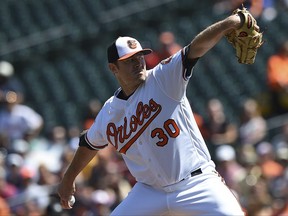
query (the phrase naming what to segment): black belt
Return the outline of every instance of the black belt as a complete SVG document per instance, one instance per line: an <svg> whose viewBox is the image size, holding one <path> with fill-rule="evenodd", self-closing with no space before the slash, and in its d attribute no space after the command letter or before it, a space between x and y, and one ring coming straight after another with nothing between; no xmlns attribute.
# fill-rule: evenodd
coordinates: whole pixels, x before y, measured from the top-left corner
<svg viewBox="0 0 288 216"><path fill-rule="evenodd" d="M202 172L201 168L200 168L192 172L191 173L191 177L201 174L202 174Z"/></svg>
<svg viewBox="0 0 288 216"><path fill-rule="evenodd" d="M191 178L192 177L197 175L202 174L202 172L201 168L198 169L190 173ZM182 178L182 181L186 179L185 177L183 180Z"/></svg>

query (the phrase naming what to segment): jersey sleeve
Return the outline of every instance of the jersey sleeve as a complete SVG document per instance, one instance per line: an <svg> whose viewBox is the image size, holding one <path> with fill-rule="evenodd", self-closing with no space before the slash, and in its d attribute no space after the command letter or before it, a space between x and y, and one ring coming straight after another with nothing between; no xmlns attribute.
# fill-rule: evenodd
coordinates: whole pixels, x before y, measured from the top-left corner
<svg viewBox="0 0 288 216"><path fill-rule="evenodd" d="M95 150L99 150L104 149L107 145L108 147L108 142L104 133L103 122L102 124L103 118L103 114L104 116L105 112L102 107L102 109L98 114L94 122L90 128L88 129L83 138L88 147L93 149Z"/></svg>
<svg viewBox="0 0 288 216"><path fill-rule="evenodd" d="M186 90L187 86L189 80L192 75L194 66L199 59L188 59L188 54L190 47L189 45L170 57L162 61L158 66L153 69L153 74L157 81L160 87L167 95L176 100L181 100L185 95Z"/></svg>

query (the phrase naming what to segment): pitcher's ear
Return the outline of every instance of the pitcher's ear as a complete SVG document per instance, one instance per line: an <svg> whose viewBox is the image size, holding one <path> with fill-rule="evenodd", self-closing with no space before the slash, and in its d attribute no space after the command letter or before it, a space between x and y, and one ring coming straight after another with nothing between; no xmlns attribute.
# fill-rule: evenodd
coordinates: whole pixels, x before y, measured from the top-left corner
<svg viewBox="0 0 288 216"><path fill-rule="evenodd" d="M109 63L108 66L111 71L113 74L117 73L118 69L118 68L117 64L113 63Z"/></svg>

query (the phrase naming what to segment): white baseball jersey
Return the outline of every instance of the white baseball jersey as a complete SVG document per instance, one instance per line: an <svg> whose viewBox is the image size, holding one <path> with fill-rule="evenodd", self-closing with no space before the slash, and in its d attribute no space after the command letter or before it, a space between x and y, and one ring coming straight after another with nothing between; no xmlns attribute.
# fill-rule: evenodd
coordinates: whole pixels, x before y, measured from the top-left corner
<svg viewBox="0 0 288 216"><path fill-rule="evenodd" d="M104 148L110 143L122 154L128 168L137 181L156 187L162 187L176 183L187 177L190 173L206 164L212 163L209 152L197 126L188 100L186 96L186 90L188 82L193 72L186 73L183 66L183 60L185 53L185 49L183 49L148 72L148 76L145 82L139 86L137 90L126 100L119 99L117 95L121 89L119 89L111 98L107 100L97 117L94 123L88 131L85 138L87 143L93 148L99 150Z"/></svg>

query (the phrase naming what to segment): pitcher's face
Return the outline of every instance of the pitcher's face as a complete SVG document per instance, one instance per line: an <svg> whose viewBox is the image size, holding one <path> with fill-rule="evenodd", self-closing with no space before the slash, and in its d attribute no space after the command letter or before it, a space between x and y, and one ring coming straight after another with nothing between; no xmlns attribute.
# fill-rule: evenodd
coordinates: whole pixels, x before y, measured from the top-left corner
<svg viewBox="0 0 288 216"><path fill-rule="evenodd" d="M123 60L118 60L115 66L117 67L112 70L120 84L137 86L144 82L146 80L147 74L146 68L146 64L143 53L139 53L135 55L134 55L127 59Z"/></svg>

